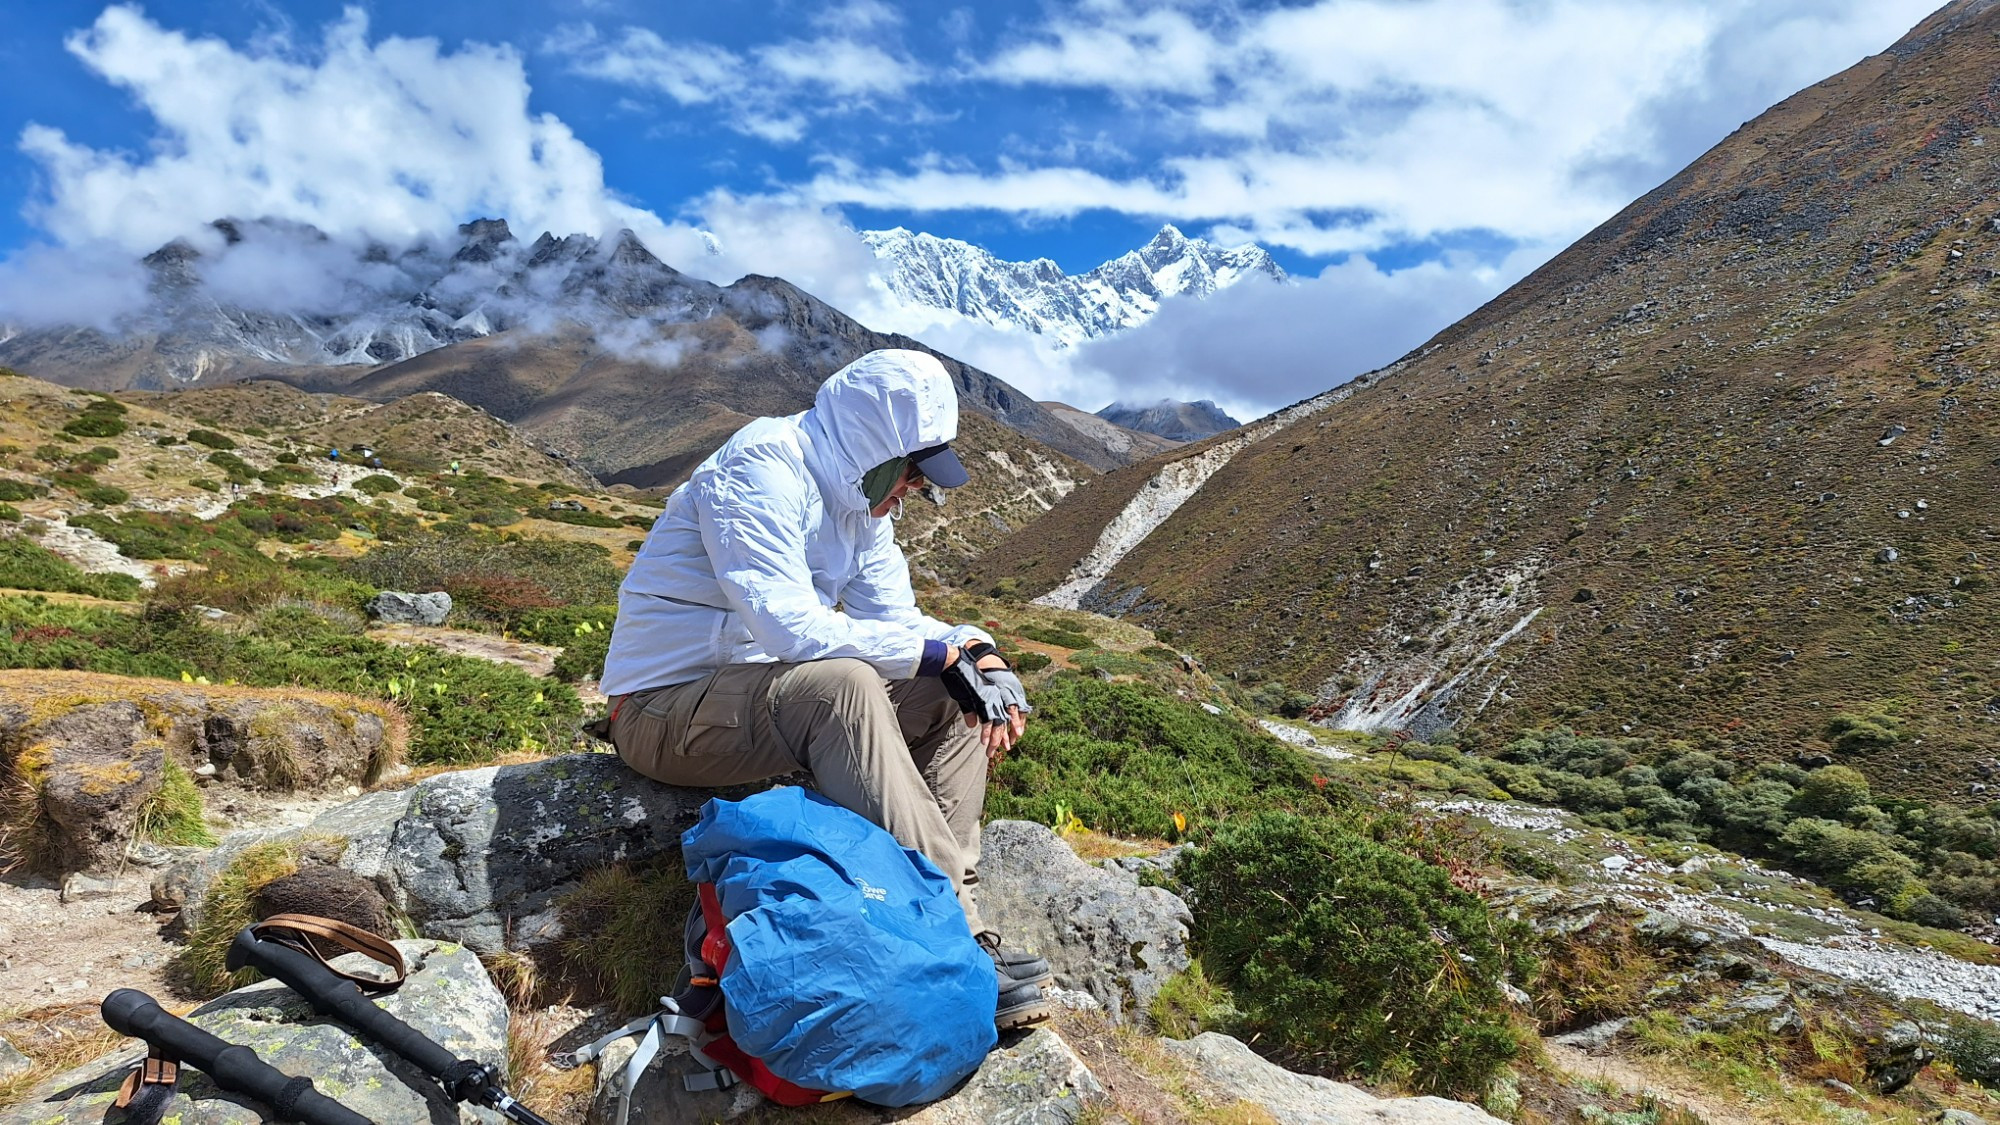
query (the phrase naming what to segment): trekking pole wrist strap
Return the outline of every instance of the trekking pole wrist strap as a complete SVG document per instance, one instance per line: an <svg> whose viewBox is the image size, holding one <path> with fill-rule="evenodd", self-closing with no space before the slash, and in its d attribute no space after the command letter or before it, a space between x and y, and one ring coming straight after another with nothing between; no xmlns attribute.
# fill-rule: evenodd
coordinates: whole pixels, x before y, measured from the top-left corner
<svg viewBox="0 0 2000 1125"><path fill-rule="evenodd" d="M408 969L401 952L392 942L373 933L336 920L301 914L278 914L254 924L251 929L258 938L276 941L308 953L335 975L369 992L386 992L399 987L407 977ZM352 973L332 967L330 961L344 952L360 953L385 966L393 974L389 979ZM340 950L331 957L321 946L322 941Z"/></svg>

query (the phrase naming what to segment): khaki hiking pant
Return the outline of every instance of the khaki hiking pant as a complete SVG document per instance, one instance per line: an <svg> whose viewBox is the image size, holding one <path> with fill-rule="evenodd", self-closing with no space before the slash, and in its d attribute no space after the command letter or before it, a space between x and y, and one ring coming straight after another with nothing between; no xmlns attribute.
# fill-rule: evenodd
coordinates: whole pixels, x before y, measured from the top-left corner
<svg viewBox="0 0 2000 1125"><path fill-rule="evenodd" d="M889 682L864 661L844 658L795 664L732 665L693 682L632 694L617 702L609 737L621 758L640 774L669 785L711 787L748 783L805 769L823 795L884 828L900 843L921 853L951 878L974 935L986 931L974 901L988 763L976 729L965 726L960 710L936 677Z"/></svg>

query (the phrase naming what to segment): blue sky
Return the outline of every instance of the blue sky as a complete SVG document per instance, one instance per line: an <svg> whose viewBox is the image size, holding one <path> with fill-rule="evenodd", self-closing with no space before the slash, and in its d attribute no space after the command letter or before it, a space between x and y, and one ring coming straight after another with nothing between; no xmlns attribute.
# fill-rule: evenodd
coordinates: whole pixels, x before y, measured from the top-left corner
<svg viewBox="0 0 2000 1125"><path fill-rule="evenodd" d="M1217 397L1244 413L1281 405L1388 360L1476 306L1781 97L1887 46L1935 6L1927 0L1083 0L1077 3L724 0L700 5L581 0L352 5L282 0L171 0L134 6L50 0L14 5L0 31L0 268L0 320L29 318L25 293L89 292L73 263L142 252L222 214L294 218L341 238L410 238L477 215L505 214L518 228L635 229L669 262L724 282L749 271L784 275L877 326L911 331L1048 397ZM1007 258L1049 257L1076 272L1136 246L1166 221L1225 242L1257 239L1305 282L1302 293L1241 295L1219 310L1166 309L1139 342L1059 357L1027 341L886 307L852 231L897 224L976 242ZM1271 355L1183 359L1175 333L1215 332L1220 311L1248 334L1292 333ZM720 237L725 253L701 261L697 228ZM64 287L44 273L56 255L71 263Z"/></svg>

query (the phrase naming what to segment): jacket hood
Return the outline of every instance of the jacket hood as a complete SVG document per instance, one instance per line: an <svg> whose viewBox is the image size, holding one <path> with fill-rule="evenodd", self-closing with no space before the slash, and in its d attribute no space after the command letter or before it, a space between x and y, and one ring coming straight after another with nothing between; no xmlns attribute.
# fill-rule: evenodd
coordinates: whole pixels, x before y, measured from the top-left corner
<svg viewBox="0 0 2000 1125"><path fill-rule="evenodd" d="M859 483L867 471L893 458L954 440L957 435L957 394L951 379L935 356L912 350L887 349L868 353L831 375L821 387L802 422L812 442L811 465L830 501L843 507L866 510L867 504Z"/></svg>

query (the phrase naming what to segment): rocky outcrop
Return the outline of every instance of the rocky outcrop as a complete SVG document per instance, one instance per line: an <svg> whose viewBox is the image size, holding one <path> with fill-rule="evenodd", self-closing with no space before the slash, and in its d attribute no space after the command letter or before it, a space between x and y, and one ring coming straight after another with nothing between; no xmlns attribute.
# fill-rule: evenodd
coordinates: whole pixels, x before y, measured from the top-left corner
<svg viewBox="0 0 2000 1125"><path fill-rule="evenodd" d="M1084 862L1057 836L1044 826L1018 821L995 821L986 826L982 838L980 897L982 914L1010 946L1037 952L1048 959L1060 986L1089 993L1114 1023L1140 1020L1164 983L1191 963L1186 937L1193 919L1186 904L1164 888L1142 886L1136 873L1126 868L1103 869Z"/></svg>
<svg viewBox="0 0 2000 1125"><path fill-rule="evenodd" d="M1203 1033L1187 1041L1162 1040L1165 1050L1190 1064L1195 1076L1221 1095L1220 1102L1241 1101L1263 1110L1266 1119L1285 1125L1498 1125L1500 1120L1469 1104L1433 1097L1379 1099L1353 1086L1318 1077L1295 1074L1265 1060L1240 1041L1215 1033Z"/></svg>
<svg viewBox="0 0 2000 1125"><path fill-rule="evenodd" d="M449 615L453 604L450 595L444 592L416 593L382 591L369 600L364 607L369 616L382 624L441 626Z"/></svg>
<svg viewBox="0 0 2000 1125"><path fill-rule="evenodd" d="M196 684L75 672L15 671L0 688L0 776L30 799L19 802L0 849L7 861L24 861L53 875L108 872L123 863L147 801L162 790L169 761L199 780L270 790L318 789L372 780L398 755L402 720L386 705L330 693Z"/></svg>
<svg viewBox="0 0 2000 1125"><path fill-rule="evenodd" d="M26 708L11 705L0 711L0 743L5 745L12 783L34 798L5 840L6 860L21 861L53 873L104 873L117 868L135 832L140 810L163 784L164 745L150 733L141 710L130 702L110 701L61 708L45 718Z"/></svg>
<svg viewBox="0 0 2000 1125"><path fill-rule="evenodd" d="M434 1082L410 1065L369 1048L345 1028L315 1016L307 1003L283 985L267 981L232 992L195 1010L187 1019L227 1042L251 1046L265 1062L289 1074L309 1076L321 1092L371 1120L382 1122L479 1122L491 1117L452 1105ZM425 939L398 942L412 973L401 988L380 999L381 1006L458 1056L506 1067L508 1012L503 999L470 949ZM135 1045L45 1081L0 1117L0 1125L96 1125L104 1120L125 1074L146 1052ZM257 1104L220 1091L205 1074L188 1069L165 1119L221 1125L252 1125L270 1119ZM357 955L335 962L345 969L369 964Z"/></svg>
<svg viewBox="0 0 2000 1125"><path fill-rule="evenodd" d="M685 789L662 785L638 775L612 754L582 754L442 775L415 787L406 813L397 821L377 871L362 871L383 883L391 903L409 916L422 933L459 940L483 952L537 947L560 936L556 902L589 872L617 862L648 860L678 853L681 832L696 822L702 804L713 796L740 797L752 790Z"/></svg>
<svg viewBox="0 0 2000 1125"><path fill-rule="evenodd" d="M559 938L558 903L590 872L621 861L640 863L678 855L680 833L696 821L702 804L712 797L738 799L762 786L727 789L686 789L662 785L636 774L612 754L579 754L440 775L406 790L369 794L323 814L301 829L232 833L217 849L183 858L155 880L155 902L180 907L190 923L209 883L244 846L291 836L333 846L327 861L375 883L391 907L426 935L462 942L483 953L536 949Z"/></svg>
<svg viewBox="0 0 2000 1125"><path fill-rule="evenodd" d="M888 1111L850 1100L824 1105L814 1120L835 1125L874 1125L892 1120L924 1125L1063 1125L1107 1115L1119 1120L1125 1102L1181 1110L1170 1119L1274 1122L1278 1125L1498 1125L1499 1120L1473 1106L1436 1097L1379 1098L1351 1085L1285 1071L1233 1038L1209 1032L1187 1041L1161 1040L1162 1051L1141 1068L1118 1064L1126 1082L1143 1082L1149 1089L1123 1089L1116 1099L1056 1026L1009 1034L971 1077L941 1100L915 1110ZM765 1101L743 1085L724 1091L687 1091L683 1079L701 1068L687 1056L684 1045L670 1044L636 1082L630 1104L629 1125L674 1125L689 1121L725 1122L748 1117ZM599 1064L598 1087L586 1125L609 1125L616 1121L624 1068L632 1053L631 1039L614 1045Z"/></svg>
<svg viewBox="0 0 2000 1125"><path fill-rule="evenodd" d="M973 1075L943 1099L922 1108L890 1111L849 1100L828 1105L815 1120L846 1125L871 1125L892 1120L923 1125L1066 1125L1079 1119L1087 1105L1102 1098L1104 1089L1079 1056L1052 1030L1041 1028L1008 1035ZM747 1085L724 1090L688 1091L683 1079L702 1070L687 1054L684 1043L670 1044L640 1078L633 1092L627 1125L673 1125L693 1121L728 1121L747 1116L765 1101ZM616 1122L624 1069L633 1052L632 1039L613 1045L599 1064L598 1086L586 1125L612 1125Z"/></svg>

